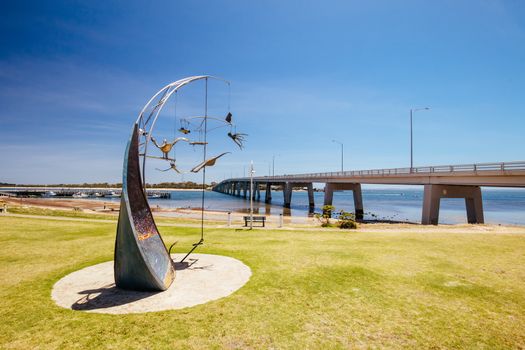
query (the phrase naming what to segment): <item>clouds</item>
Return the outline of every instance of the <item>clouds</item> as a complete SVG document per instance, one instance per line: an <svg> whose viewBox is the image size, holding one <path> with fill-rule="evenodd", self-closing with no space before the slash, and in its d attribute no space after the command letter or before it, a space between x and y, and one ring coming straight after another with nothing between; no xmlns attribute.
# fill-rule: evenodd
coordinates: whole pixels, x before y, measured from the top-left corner
<svg viewBox="0 0 525 350"><path fill-rule="evenodd" d="M142 106L161 87L184 76L204 74L218 75L232 81L231 107L240 132L249 134L245 150L227 156L208 172L211 180L242 173L252 159L263 174L276 153L276 170L287 173L338 170L340 151L331 139L344 141L348 169L406 166L408 145L408 109L427 104L433 109L415 120L416 157L419 164L515 160L522 157L525 104L522 97L525 79L524 8L521 2L494 1L479 3L456 1L414 3L381 1L372 3L335 1L321 5L317 2L273 1L258 3L239 1L146 3L142 2L36 2L22 6L11 2L3 4L0 45L0 116L2 160L9 168L0 168L0 181L47 182L55 174L59 181L119 181L123 152L131 126ZM201 96L181 93L179 115L200 110ZM226 105L224 91L216 90L213 113L221 115ZM174 134L173 110L166 110L165 130L157 130L163 135ZM149 170L151 181L168 181L179 175L157 173ZM193 163L193 153L179 155L184 162Z"/></svg>

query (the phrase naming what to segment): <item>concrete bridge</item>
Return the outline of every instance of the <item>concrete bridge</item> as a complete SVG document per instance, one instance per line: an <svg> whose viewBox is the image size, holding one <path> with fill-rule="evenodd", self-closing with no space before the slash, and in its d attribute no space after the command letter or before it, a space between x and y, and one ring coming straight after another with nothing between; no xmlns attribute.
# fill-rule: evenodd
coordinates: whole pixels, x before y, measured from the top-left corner
<svg viewBox="0 0 525 350"><path fill-rule="evenodd" d="M410 185L424 185L424 194L422 212L422 224L438 224L440 202L440 198L465 198L468 223L484 223L484 219L481 186L492 187L525 187L525 161L518 162L492 163L419 167L335 172L253 177L254 189L251 195L255 201L261 199L261 187L265 192L265 203L271 203L272 186L278 186L283 190L284 204L285 209L290 207L294 188L306 188L308 192L309 205L312 211L314 207L313 183L325 183L324 192L324 205L332 205L334 191L352 190L353 194L356 219L362 219L364 211L361 184ZM224 180L213 188L214 191L246 198L250 197L250 178L243 177Z"/></svg>

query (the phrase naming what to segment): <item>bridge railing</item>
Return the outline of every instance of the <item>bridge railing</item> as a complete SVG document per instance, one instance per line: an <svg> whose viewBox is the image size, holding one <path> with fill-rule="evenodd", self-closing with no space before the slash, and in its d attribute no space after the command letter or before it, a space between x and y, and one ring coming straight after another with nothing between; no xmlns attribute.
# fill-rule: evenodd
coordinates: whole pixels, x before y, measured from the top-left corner
<svg viewBox="0 0 525 350"><path fill-rule="evenodd" d="M519 161L515 162L485 163L452 165L428 166L410 168L410 167L401 168L379 169L330 172L300 174L256 177L255 179L298 179L321 178L348 177L371 176L384 176L407 175L411 174L416 176L425 174L442 173L482 172L495 171L501 172L510 171L525 171L525 161ZM244 181L248 178L242 178Z"/></svg>

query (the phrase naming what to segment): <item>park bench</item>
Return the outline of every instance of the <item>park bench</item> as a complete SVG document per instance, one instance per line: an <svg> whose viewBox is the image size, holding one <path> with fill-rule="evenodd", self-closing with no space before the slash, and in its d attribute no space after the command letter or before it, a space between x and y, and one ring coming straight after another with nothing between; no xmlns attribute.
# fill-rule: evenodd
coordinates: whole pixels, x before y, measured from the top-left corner
<svg viewBox="0 0 525 350"><path fill-rule="evenodd" d="M253 223L260 222L258 223L262 223L262 227L265 227L265 223L266 217L264 216L253 216ZM245 225L243 226L247 227L249 222L250 222L250 216L244 216L243 218L245 222Z"/></svg>

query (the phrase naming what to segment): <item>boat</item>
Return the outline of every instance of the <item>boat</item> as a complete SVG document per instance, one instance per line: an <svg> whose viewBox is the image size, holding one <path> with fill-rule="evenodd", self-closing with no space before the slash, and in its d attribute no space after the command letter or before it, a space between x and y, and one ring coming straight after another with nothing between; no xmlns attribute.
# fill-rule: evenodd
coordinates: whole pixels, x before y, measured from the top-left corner
<svg viewBox="0 0 525 350"><path fill-rule="evenodd" d="M156 199L161 198L161 195L157 193L151 193L153 194L148 194L148 198Z"/></svg>
<svg viewBox="0 0 525 350"><path fill-rule="evenodd" d="M97 192L96 193L95 191L94 196L98 198L103 197L104 197L104 194Z"/></svg>
<svg viewBox="0 0 525 350"><path fill-rule="evenodd" d="M105 196L108 197L112 197L117 198L121 196L122 195L118 194L114 191L109 191L107 195Z"/></svg>
<svg viewBox="0 0 525 350"><path fill-rule="evenodd" d="M46 198L55 197L56 195L56 193L52 191L46 191L42 196Z"/></svg>
<svg viewBox="0 0 525 350"><path fill-rule="evenodd" d="M90 196L86 193L82 192L78 192L72 195L74 196L72 197L77 198L87 198Z"/></svg>

